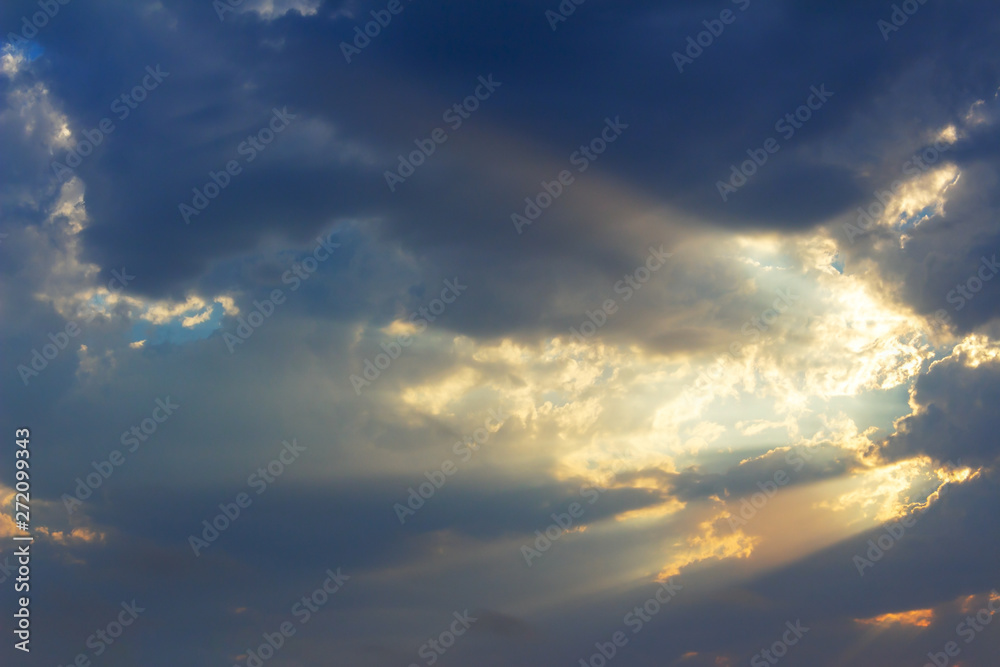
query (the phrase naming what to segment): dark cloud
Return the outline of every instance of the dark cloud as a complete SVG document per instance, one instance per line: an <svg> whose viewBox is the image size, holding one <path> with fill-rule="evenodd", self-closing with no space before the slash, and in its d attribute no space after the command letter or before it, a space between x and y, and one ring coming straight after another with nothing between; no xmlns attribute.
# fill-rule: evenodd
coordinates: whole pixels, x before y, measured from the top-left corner
<svg viewBox="0 0 1000 667"><path fill-rule="evenodd" d="M926 454L938 461L975 467L994 464L999 453L995 435L998 420L988 408L997 398L1000 367L994 360L974 364L970 363L970 352L964 352L935 364L928 373L918 377L913 395L914 414L905 417L897 423L897 431L884 443L883 452L891 458L897 459Z"/></svg>

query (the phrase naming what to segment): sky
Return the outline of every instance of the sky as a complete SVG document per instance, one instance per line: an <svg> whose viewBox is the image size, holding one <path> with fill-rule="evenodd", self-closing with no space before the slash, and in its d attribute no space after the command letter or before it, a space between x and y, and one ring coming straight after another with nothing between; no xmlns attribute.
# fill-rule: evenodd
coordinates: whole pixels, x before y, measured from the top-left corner
<svg viewBox="0 0 1000 667"><path fill-rule="evenodd" d="M1000 650L1000 544L995 519L1000 500L1000 262L1000 62L996 6L983 0L872 2L568 0L444 3L427 0L15 0L0 7L0 493L0 579L4 665L475 667L627 666L992 667Z"/></svg>

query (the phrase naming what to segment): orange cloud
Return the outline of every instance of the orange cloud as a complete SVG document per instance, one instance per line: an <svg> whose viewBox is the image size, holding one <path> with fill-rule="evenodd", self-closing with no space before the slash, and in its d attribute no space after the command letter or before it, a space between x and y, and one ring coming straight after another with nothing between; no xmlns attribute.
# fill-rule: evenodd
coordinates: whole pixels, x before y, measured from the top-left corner
<svg viewBox="0 0 1000 667"><path fill-rule="evenodd" d="M740 530L728 533L719 529L728 513L724 513L700 524L698 534L688 538L683 545L677 544L680 549L662 570L657 578L658 581L665 581L671 577L680 575L682 569L690 565L711 560L719 561L731 558L749 558L760 539L748 536Z"/></svg>
<svg viewBox="0 0 1000 667"><path fill-rule="evenodd" d="M60 531L51 531L47 528L43 526L37 526L36 531L41 534L50 537L53 541L63 545L73 542L103 542L105 538L105 533L96 532L86 528L75 528L68 532Z"/></svg>
<svg viewBox="0 0 1000 667"><path fill-rule="evenodd" d="M866 619L855 619L855 621L862 624L886 627L894 624L898 625L924 628L929 626L933 622L935 614L933 609L919 609L909 611L883 614L879 616Z"/></svg>

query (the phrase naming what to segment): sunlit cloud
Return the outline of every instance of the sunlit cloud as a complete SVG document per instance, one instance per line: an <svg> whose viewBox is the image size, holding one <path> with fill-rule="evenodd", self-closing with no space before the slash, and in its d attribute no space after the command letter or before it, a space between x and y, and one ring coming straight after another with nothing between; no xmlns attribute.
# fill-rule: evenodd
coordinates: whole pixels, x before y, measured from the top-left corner
<svg viewBox="0 0 1000 667"><path fill-rule="evenodd" d="M759 538L745 535L741 530L731 530L726 520L730 516L726 511L699 524L697 533L672 545L677 551L664 566L658 576L658 580L663 581L675 576L679 576L686 568L707 562L716 563L729 559L746 559L752 555L755 547L759 542Z"/></svg>
<svg viewBox="0 0 1000 667"><path fill-rule="evenodd" d="M920 609L902 612L888 613L874 617L865 619L856 619L857 623L879 627L883 629L893 625L923 628L929 627L934 620L935 614L933 609Z"/></svg>

